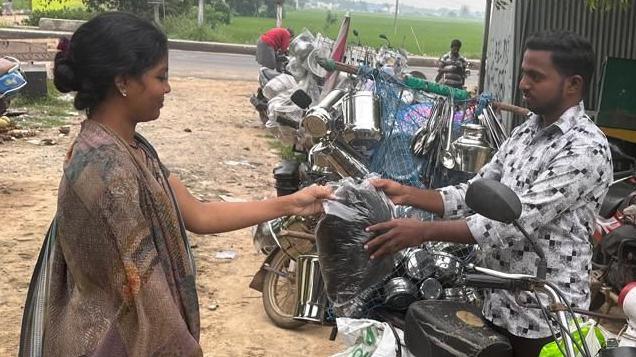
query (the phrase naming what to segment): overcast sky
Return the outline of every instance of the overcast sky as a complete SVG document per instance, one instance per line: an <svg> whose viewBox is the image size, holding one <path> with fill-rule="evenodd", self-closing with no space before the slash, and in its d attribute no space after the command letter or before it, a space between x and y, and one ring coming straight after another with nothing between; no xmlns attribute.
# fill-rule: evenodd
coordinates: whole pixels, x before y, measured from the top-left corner
<svg viewBox="0 0 636 357"><path fill-rule="evenodd" d="M486 0L400 0L400 4L407 4L413 6L427 8L439 8L443 7L455 9L459 9L463 5L467 5L471 11L481 11L485 10L485 6ZM394 3L394 0L365 0L369 2L382 3Z"/></svg>

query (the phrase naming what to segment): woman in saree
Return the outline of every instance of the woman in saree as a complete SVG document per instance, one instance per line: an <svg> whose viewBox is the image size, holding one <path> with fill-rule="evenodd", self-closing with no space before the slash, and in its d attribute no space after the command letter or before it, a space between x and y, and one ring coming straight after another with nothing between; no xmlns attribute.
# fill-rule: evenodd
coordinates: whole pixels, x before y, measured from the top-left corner
<svg viewBox="0 0 636 357"><path fill-rule="evenodd" d="M165 35L152 24L133 15L115 12L100 15L82 25L56 56L53 81L60 92L76 92L73 106L88 113L78 135L68 152L59 189L57 213L48 233L32 278L23 319L19 356L201 356L202 352L199 343L199 310L195 279L196 271L185 230L203 234L234 230L284 215L309 215L321 211L321 201L332 194L327 187L312 186L289 196L245 203L201 202L192 196L181 181L164 167L152 146L135 131L136 124L155 120L159 117L165 94L169 93L167 40Z"/></svg>

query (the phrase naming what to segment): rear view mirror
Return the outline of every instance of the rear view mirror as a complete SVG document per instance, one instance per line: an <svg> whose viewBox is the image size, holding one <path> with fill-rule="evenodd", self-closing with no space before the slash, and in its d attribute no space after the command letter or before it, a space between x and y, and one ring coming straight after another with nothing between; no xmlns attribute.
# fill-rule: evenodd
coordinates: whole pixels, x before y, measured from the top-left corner
<svg viewBox="0 0 636 357"><path fill-rule="evenodd" d="M487 179L479 179L470 184L467 191L465 200L467 205L473 210L479 214L493 220L505 223L511 223L520 217L522 210L521 202L516 194L508 187L498 181Z"/></svg>
<svg viewBox="0 0 636 357"><path fill-rule="evenodd" d="M299 107L303 109L307 109L311 104L312 103L312 99L304 90L300 89L297 89L292 95L290 99L295 104Z"/></svg>

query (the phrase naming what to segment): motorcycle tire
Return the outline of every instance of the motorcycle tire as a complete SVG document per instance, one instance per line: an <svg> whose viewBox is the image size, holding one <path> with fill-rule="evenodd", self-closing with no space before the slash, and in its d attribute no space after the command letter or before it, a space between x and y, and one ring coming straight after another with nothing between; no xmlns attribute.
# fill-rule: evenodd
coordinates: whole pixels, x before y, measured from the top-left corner
<svg viewBox="0 0 636 357"><path fill-rule="evenodd" d="M269 117L267 115L266 111L260 110L258 110L260 120L263 125L264 125L269 121Z"/></svg>
<svg viewBox="0 0 636 357"><path fill-rule="evenodd" d="M605 295L599 290L597 291L592 291L591 298L591 300L589 308L590 311L596 311L600 309L605 303Z"/></svg>
<svg viewBox="0 0 636 357"><path fill-rule="evenodd" d="M297 302L296 284L295 275L285 278L272 271L267 271L264 278L262 299L265 312L275 325L284 329L296 329L306 324L306 322L293 319L295 313ZM291 259L280 249L271 260L270 266L274 271L281 272L288 270ZM287 293L286 298L292 300L279 301L278 294L282 288L287 288ZM280 285L281 279L285 280Z"/></svg>
<svg viewBox="0 0 636 357"><path fill-rule="evenodd" d="M601 270L592 270L591 285L590 287L591 297L589 309L591 311L596 311L601 308L604 304L606 298L604 294L601 290L607 274Z"/></svg>

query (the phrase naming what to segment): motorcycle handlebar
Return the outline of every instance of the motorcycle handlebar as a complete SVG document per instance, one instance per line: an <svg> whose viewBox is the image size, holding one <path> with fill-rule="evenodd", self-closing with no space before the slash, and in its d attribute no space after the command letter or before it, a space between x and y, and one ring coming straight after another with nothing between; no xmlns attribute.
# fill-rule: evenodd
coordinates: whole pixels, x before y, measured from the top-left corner
<svg viewBox="0 0 636 357"><path fill-rule="evenodd" d="M298 122L292 119L290 119L282 115L278 116L277 116L276 120L279 124L291 127L294 129L299 129L299 127L300 127Z"/></svg>
<svg viewBox="0 0 636 357"><path fill-rule="evenodd" d="M464 277L464 284L467 286L479 288L504 289L502 290L514 290L518 285L516 280L514 280L481 274L466 274Z"/></svg>

